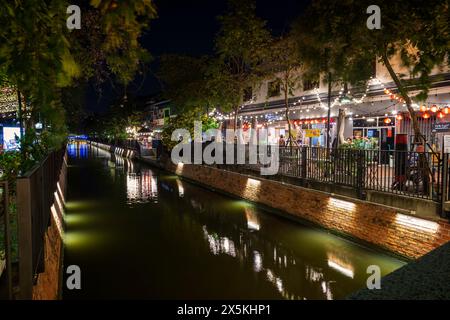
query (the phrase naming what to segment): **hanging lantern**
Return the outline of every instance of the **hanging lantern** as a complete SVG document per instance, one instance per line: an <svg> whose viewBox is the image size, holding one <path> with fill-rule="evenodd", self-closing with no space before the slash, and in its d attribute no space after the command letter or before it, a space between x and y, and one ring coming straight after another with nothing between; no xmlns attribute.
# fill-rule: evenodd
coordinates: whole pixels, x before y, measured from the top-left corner
<svg viewBox="0 0 450 320"><path fill-rule="evenodd" d="M426 119L430 118L430 115L429 114L425 112L423 115L423 118Z"/></svg>
<svg viewBox="0 0 450 320"><path fill-rule="evenodd" d="M437 117L441 119L445 117L444 113L440 111L439 113L438 111Z"/></svg>
<svg viewBox="0 0 450 320"><path fill-rule="evenodd" d="M301 121L298 122L300 126L301 125L304 123Z"/></svg>
<svg viewBox="0 0 450 320"><path fill-rule="evenodd" d="M323 119L322 122L323 123L325 124L326 123L326 119Z"/></svg>
<svg viewBox="0 0 450 320"><path fill-rule="evenodd" d="M433 105L430 109L430 111L434 113L438 111L438 107L435 105Z"/></svg>
<svg viewBox="0 0 450 320"><path fill-rule="evenodd" d="M403 120L403 116L401 114L397 114L396 119L399 121Z"/></svg>
<svg viewBox="0 0 450 320"><path fill-rule="evenodd" d="M385 124L389 124L393 121L389 118L385 118L384 121Z"/></svg>
<svg viewBox="0 0 450 320"><path fill-rule="evenodd" d="M448 106L446 106L446 108L445 106L443 110L444 114L449 114L450 112L450 110Z"/></svg>
<svg viewBox="0 0 450 320"><path fill-rule="evenodd" d="M315 122L317 124L320 122L316 119Z"/></svg>
<svg viewBox="0 0 450 320"><path fill-rule="evenodd" d="M427 110L426 106L424 105L423 104L420 108L421 113L422 112L426 112Z"/></svg>

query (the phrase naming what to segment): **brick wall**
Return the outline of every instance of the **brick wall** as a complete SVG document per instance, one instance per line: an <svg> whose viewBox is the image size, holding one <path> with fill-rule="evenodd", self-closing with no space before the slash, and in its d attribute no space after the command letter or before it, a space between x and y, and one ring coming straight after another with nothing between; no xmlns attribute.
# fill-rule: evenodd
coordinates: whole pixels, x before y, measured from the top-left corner
<svg viewBox="0 0 450 320"><path fill-rule="evenodd" d="M447 221L441 220L434 221L421 219L407 215L399 209L394 208L359 200L344 198L317 191L266 179L260 179L201 165L173 165L170 160L166 163L165 168L189 179L251 201L263 204L311 222L336 232L342 233L375 245L409 258L417 258L450 240L450 225Z"/></svg>

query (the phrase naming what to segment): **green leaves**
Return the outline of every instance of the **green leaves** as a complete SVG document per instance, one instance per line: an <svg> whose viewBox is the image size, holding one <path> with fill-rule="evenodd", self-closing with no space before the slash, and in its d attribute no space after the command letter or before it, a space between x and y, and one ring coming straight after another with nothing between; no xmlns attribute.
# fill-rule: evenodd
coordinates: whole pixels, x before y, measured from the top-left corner
<svg viewBox="0 0 450 320"><path fill-rule="evenodd" d="M213 85L221 88L225 94L219 94L218 97L221 102L221 106L223 111L237 108L243 102L243 94L245 89L256 84L262 79L262 75L257 71L258 67L264 59L266 53L267 47L270 42L270 34L266 27L266 22L255 15L255 2L251 0L240 1L236 0L229 0L229 7L227 13L218 18L221 27L216 39L216 51L217 57L214 61L215 66L210 73Z"/></svg>
<svg viewBox="0 0 450 320"><path fill-rule="evenodd" d="M193 108L184 111L174 118L171 118L169 124L164 127L162 134L162 139L164 146L170 150L179 142L171 140L173 131L177 129L185 129L189 131L191 138L193 138L194 132L194 121L202 121L202 131L204 132L210 129L217 129L219 126L217 122L214 118L208 117L207 113L201 108Z"/></svg>

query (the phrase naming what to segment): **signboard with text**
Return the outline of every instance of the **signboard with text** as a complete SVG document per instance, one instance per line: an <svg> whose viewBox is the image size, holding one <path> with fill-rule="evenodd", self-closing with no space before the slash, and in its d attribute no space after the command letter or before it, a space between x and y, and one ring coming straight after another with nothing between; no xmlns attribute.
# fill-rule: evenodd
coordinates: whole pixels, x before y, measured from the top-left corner
<svg viewBox="0 0 450 320"><path fill-rule="evenodd" d="M450 132L450 122L442 122L440 123L435 123L433 127L433 131L438 132Z"/></svg>
<svg viewBox="0 0 450 320"><path fill-rule="evenodd" d="M318 137L320 137L321 131L320 129L307 129L305 130L306 132L305 136L309 138Z"/></svg>

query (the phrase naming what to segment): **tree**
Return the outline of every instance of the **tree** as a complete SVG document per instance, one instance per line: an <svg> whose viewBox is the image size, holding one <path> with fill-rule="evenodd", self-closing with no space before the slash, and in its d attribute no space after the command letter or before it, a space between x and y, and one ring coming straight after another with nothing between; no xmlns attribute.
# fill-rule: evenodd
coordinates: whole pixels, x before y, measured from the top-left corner
<svg viewBox="0 0 450 320"><path fill-rule="evenodd" d="M371 60L358 55L359 48L353 45L351 37L356 28L356 21L359 16L366 17L365 13L358 12L349 5L349 1L330 1L320 0L312 2L304 14L295 21L292 30L293 36L297 41L300 58L303 63L303 79L311 81L320 81L321 75L323 80L328 86L328 98L327 105L329 116L331 112L331 96L333 84L344 86L348 83L357 86L369 79L372 73L372 65ZM328 120L327 128L326 147L330 148L330 124Z"/></svg>
<svg viewBox="0 0 450 320"><path fill-rule="evenodd" d="M214 95L209 84L209 73L208 69L210 62L210 58L206 56L199 57L195 57L184 55L169 54L161 56L160 63L160 69L157 75L161 80L165 97L171 100L179 112L192 108L202 108L207 112L209 108L214 107Z"/></svg>
<svg viewBox="0 0 450 320"><path fill-rule="evenodd" d="M318 44L323 43L327 68L337 71L343 80L349 82L354 82L365 77L368 69L376 58L386 67L411 117L416 140L426 144L425 138L420 130L416 113L412 105L411 90L421 90L420 94L415 97L419 102L426 99L430 83L429 76L433 68L445 62L449 54L450 42L449 23L450 19L449 6L449 1L430 0L426 2L414 0L410 1L390 1L386 0L378 1L377 5L381 8L381 18L382 28L378 30L371 30L367 28L366 23L367 18L366 9L372 3L367 0L354 0L338 1L318 0L313 3L309 9L307 14L299 20L298 24L303 44L302 49L309 57L308 46L310 42ZM404 66L408 67L411 72L412 80L406 75L402 75L395 72L391 62L392 56L399 56ZM312 45L314 51L318 45Z"/></svg>
<svg viewBox="0 0 450 320"><path fill-rule="evenodd" d="M170 121L168 125L165 126L162 133L162 137L163 145L170 151L179 141L172 141L172 133L177 129L185 129L189 131L191 139L194 137L194 121L202 121L202 133L210 129L217 129L219 125L216 120L210 117L201 109L203 108L190 108L186 110ZM188 141L184 138L183 143L188 143Z"/></svg>
<svg viewBox="0 0 450 320"><path fill-rule="evenodd" d="M54 0L42 1L38 0L16 1L0 0L0 52L0 65L6 77L24 98L23 105L29 108L31 118L27 127L32 130L34 122L41 118L46 123L45 131L50 131L51 140L55 147L60 145L67 133L63 107L62 90L75 84L73 79L92 75L87 71L95 69L91 64L102 60L109 73L120 81L125 83L131 80L139 64L146 55L145 50L140 47L138 40L149 20L155 17L155 8L152 0L134 1L92 0L90 8L98 13L101 30L98 37L90 39L92 46L86 46L77 35L77 32L70 33L66 26L68 0ZM100 50L104 53L98 58L94 55L94 59L87 59L95 50ZM91 30L83 27L82 31L89 37Z"/></svg>
<svg viewBox="0 0 450 320"><path fill-rule="evenodd" d="M255 4L253 0L229 0L229 5L228 12L218 18L221 26L220 30L216 38L216 51L218 58L215 64L216 68L213 71L213 83L222 88L223 91L227 93L226 100L222 101L227 105L233 105L234 113L234 126L236 129L239 107L243 102L244 91L258 82L261 76L257 70L263 59L270 38L270 34L266 28L266 22L256 16L255 9Z"/></svg>
<svg viewBox="0 0 450 320"><path fill-rule="evenodd" d="M294 92L300 85L301 76L300 72L301 62L301 58L293 35L286 36L282 36L271 43L270 48L264 61L263 67L266 72L268 77L273 77L273 75L277 75L281 90L283 94L284 100L286 119L288 126L288 134L287 145L291 146L295 144L292 134L290 118L290 112L289 97L294 96Z"/></svg>
<svg viewBox="0 0 450 320"><path fill-rule="evenodd" d="M82 28L71 32L69 36L70 42L74 44L74 55L77 62L81 66L83 79L88 80L94 79L98 84L113 76L122 84L126 84L131 81L142 66L142 63L148 62L151 58L150 54L141 46L138 40L149 25L149 21L157 17L157 13L153 0L132 1L100 0L90 0L91 5L83 7Z"/></svg>
<svg viewBox="0 0 450 320"><path fill-rule="evenodd" d="M64 116L60 107L60 88L68 84L70 79L79 75L79 69L70 53L70 46L67 40L67 29L65 25L67 2L54 0L45 2L36 0L24 1L10 1L0 0L0 23L0 64L5 71L7 78L24 97L23 106L34 105L31 115L34 119L38 118L39 114L47 119L55 140L60 141L64 138L65 132Z"/></svg>

